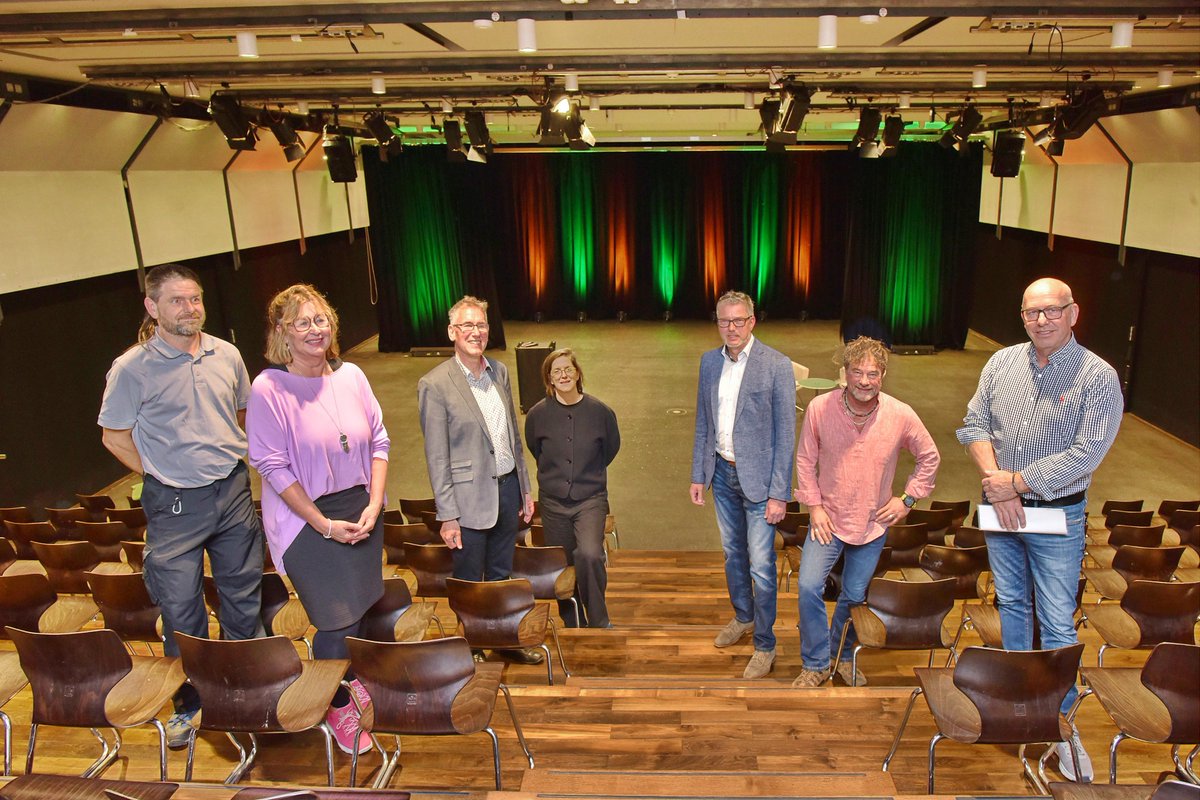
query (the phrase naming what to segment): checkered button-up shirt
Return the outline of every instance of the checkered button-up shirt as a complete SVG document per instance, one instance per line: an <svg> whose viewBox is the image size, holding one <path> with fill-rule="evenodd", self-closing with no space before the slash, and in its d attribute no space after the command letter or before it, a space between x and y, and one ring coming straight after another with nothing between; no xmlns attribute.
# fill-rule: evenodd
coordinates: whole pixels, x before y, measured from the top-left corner
<svg viewBox="0 0 1200 800"><path fill-rule="evenodd" d="M1039 366L1032 342L998 350L987 362L957 438L964 446L981 440L992 443L999 469L1018 472L1032 491L1023 496L1047 500L1067 496L1088 488L1092 476L1115 439L1123 410L1123 399L1117 375L1110 365L1072 339L1050 357L1046 367Z"/></svg>
<svg viewBox="0 0 1200 800"><path fill-rule="evenodd" d="M462 371L484 418L495 450L496 466L496 476L503 476L515 469L516 464L512 448L505 404L493 379L491 365L485 360L485 368L478 379L455 355L455 360Z"/></svg>

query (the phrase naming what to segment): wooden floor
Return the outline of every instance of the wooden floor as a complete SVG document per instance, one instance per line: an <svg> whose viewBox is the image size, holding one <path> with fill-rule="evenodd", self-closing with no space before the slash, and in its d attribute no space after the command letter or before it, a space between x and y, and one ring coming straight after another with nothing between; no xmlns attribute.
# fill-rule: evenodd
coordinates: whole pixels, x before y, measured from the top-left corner
<svg viewBox="0 0 1200 800"><path fill-rule="evenodd" d="M611 556L609 594L612 630L561 630L562 644L573 676L564 683L556 662L554 686L546 686L544 667L508 666L505 676L537 764L536 775L529 775L504 704L498 703L493 725L502 743L504 789L553 794L876 796L925 794L926 747L935 727L923 701L919 701L890 774L879 772L914 681L911 667L925 663L926 655L868 652L859 664L871 683L863 688L790 689L790 682L800 668L795 591L779 594L778 661L769 679L745 682L740 674L753 649L748 641L722 651L712 647L712 638L730 615L719 553L616 550ZM445 787L483 793L493 787L489 740L482 734L473 737L405 738L402 765L391 786L429 792ZM1028 794L1013 748L943 743L938 747L938 794ZM249 784L322 785L324 781L322 736L311 733L265 737ZM95 755L95 740L85 731L45 728L40 732L36 771L79 775ZM156 739L150 728L127 732L122 756L104 777L157 780ZM1170 767L1169 748L1128 741L1121 748L1121 783L1150 783ZM1116 729L1094 699L1084 703L1078 725L1100 776L1107 772L1107 748ZM195 780L219 784L235 761L235 751L223 736L200 735ZM27 688L4 708L14 721L14 773L22 773L32 701ZM1107 665L1140 665L1146 654L1109 651ZM380 762L375 753L361 757L359 785L369 781ZM1098 640L1085 628L1085 665L1095 664ZM170 754L170 777L182 779L185 755L180 751ZM347 785L350 759L337 752L337 784ZM454 617L443 602L438 613L449 627Z"/></svg>

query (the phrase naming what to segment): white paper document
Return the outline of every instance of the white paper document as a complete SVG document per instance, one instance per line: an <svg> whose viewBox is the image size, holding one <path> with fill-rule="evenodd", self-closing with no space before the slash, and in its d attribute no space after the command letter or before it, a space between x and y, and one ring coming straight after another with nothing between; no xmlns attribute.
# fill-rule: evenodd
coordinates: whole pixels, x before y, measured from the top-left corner
<svg viewBox="0 0 1200 800"><path fill-rule="evenodd" d="M1067 535L1067 525L1065 511L1060 508L1034 507L1025 507L1024 512L1027 524L1016 533L1062 535ZM1005 531L1000 524L995 510L991 505L982 504L978 505L978 516L979 528L986 531Z"/></svg>

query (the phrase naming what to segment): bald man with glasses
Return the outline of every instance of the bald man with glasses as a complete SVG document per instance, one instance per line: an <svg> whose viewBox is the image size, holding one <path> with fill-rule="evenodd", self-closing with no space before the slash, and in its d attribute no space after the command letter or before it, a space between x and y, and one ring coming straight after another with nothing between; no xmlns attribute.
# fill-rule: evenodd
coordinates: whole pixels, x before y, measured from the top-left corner
<svg viewBox="0 0 1200 800"><path fill-rule="evenodd" d="M705 489L711 487L725 560L726 579L734 617L714 638L716 648L729 647L748 635L753 635L754 652L743 674L747 679L764 678L773 668L776 644L773 627L776 616L777 578L774 546L775 524L782 520L792 491L792 455L795 442L795 383L790 358L754 338L754 303L747 294L730 291L717 300L716 315L723 346L703 354L700 365L690 493L693 504L704 505Z"/></svg>
<svg viewBox="0 0 1200 800"><path fill-rule="evenodd" d="M1087 491L1092 476L1113 443L1121 421L1124 399L1115 369L1077 342L1072 331L1081 313L1068 284L1053 278L1042 278L1027 287L1019 313L1031 342L1004 348L988 359L958 435L980 473L984 499L994 507L1001 530L985 534L994 578L1005 649L1032 650L1034 612L1041 626L1041 646L1046 649L1066 647L1078 641L1073 618L1085 540ZM1092 762L1072 729L1080 764L1075 763L1067 742L1057 744L1060 772L1070 781L1090 782L1093 775ZM1056 508L1066 513L1067 535L1026 532L1025 508ZM1078 694L1074 686L1061 704L1063 713L1069 711Z"/></svg>

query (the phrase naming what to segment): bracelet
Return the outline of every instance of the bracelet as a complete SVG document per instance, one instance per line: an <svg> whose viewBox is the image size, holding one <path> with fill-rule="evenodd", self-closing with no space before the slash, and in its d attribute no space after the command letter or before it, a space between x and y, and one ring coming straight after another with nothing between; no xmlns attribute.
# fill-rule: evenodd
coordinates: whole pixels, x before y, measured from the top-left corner
<svg viewBox="0 0 1200 800"><path fill-rule="evenodd" d="M327 518L328 520L328 525L327 532L322 535L326 539L332 539L332 528L333 522L331 518Z"/></svg>

